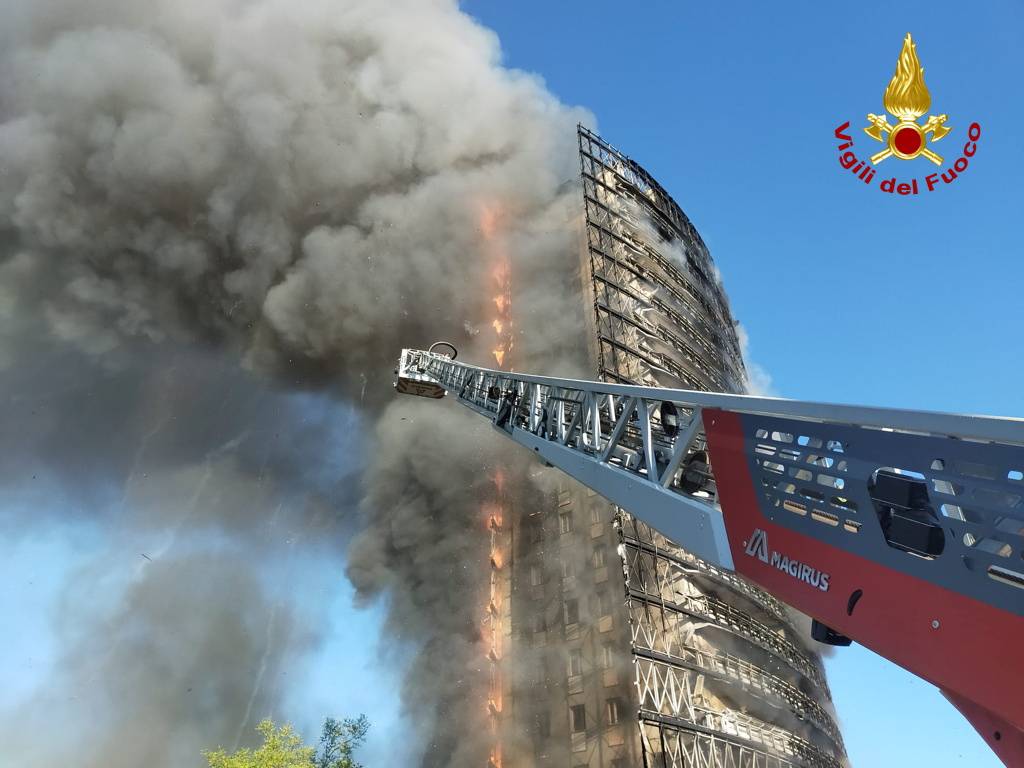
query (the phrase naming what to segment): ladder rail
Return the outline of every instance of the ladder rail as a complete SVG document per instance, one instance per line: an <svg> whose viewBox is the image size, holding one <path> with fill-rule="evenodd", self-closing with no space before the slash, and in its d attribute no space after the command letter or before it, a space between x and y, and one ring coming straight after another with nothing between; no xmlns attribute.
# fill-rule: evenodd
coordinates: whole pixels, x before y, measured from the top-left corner
<svg viewBox="0 0 1024 768"><path fill-rule="evenodd" d="M717 393L694 390L649 387L534 375L496 370L455 361L445 356L418 350L404 350L403 354L419 360L437 381L452 384L460 382L459 372L471 372L496 379L621 397L625 396L658 403L666 401L698 407L718 408L738 413L784 417L805 420L838 423L923 434L943 435L962 439L1001 442L1024 445L1024 418L982 415L954 414L944 412L791 400L783 398Z"/></svg>
<svg viewBox="0 0 1024 768"><path fill-rule="evenodd" d="M1024 419L855 406L638 386L531 375L470 365L436 353L403 349L398 371L399 389L402 382L429 383L454 394L459 402L491 420L507 436L621 506L630 510L674 540L685 541L694 554L731 571L735 563L725 531L713 473L694 460L706 446L704 414L723 411L748 417L763 417L780 428L758 432L766 443L757 443L748 451L759 467L802 478L813 472L833 495L833 506L821 513L830 520L856 504L844 505L843 488L849 480L826 468L840 460L840 467L856 459L842 454L843 445L807 435L852 428L869 432L859 443L886 435L906 435L931 441L936 453L946 455L950 444L1015 448L1024 447ZM1004 492L1010 477L970 480L987 493ZM801 448L808 454L818 445L817 454L805 457L815 462L810 468L796 469L787 458ZM873 466L902 467L902 456L886 461L883 455ZM787 509L799 508L806 498L784 499ZM788 449L775 438L788 439L793 445ZM770 462L755 452L779 460ZM866 485L871 477L858 478ZM848 525L863 525L848 519Z"/></svg>

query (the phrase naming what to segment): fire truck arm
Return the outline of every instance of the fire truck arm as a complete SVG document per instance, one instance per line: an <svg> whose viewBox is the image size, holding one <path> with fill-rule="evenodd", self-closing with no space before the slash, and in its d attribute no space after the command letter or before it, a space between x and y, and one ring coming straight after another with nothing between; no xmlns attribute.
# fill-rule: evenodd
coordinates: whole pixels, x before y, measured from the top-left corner
<svg viewBox="0 0 1024 768"><path fill-rule="evenodd" d="M1024 702L1017 685L1024 677L1024 441L1024 420L848 406L531 376L470 366L431 352L404 349L396 372L398 392L438 398L450 392L461 404L490 419L497 430L714 565L737 572L813 618L815 639L836 644L860 643L938 686L1008 765L1024 765Z"/></svg>

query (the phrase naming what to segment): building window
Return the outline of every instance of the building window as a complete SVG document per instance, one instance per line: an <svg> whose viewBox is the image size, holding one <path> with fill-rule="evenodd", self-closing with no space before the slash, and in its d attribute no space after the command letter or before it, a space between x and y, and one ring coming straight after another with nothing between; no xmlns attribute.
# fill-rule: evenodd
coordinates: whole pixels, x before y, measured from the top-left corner
<svg viewBox="0 0 1024 768"><path fill-rule="evenodd" d="M575 571L573 561L567 558L561 561L562 578L565 579L571 578L575 576Z"/></svg>
<svg viewBox="0 0 1024 768"><path fill-rule="evenodd" d="M533 632L542 632L546 631L546 618L543 611L539 611L533 614Z"/></svg>
<svg viewBox="0 0 1024 768"><path fill-rule="evenodd" d="M607 592L603 591L596 596L595 605L596 613L599 617L608 616L611 612L611 600Z"/></svg>
<svg viewBox="0 0 1024 768"><path fill-rule="evenodd" d="M575 599L571 599L564 602L564 616L566 624L577 624L579 621L579 614L578 601Z"/></svg>
<svg viewBox="0 0 1024 768"><path fill-rule="evenodd" d="M569 651L568 664L568 674L571 678L582 674L582 653L580 649L573 649Z"/></svg>
<svg viewBox="0 0 1024 768"><path fill-rule="evenodd" d="M621 706L619 698L612 698L607 700L606 701L606 714L607 724L612 725L618 724L620 720L620 714Z"/></svg>
<svg viewBox="0 0 1024 768"><path fill-rule="evenodd" d="M596 569L604 567L606 563L606 548L601 545L594 547L592 559L593 567Z"/></svg>
<svg viewBox="0 0 1024 768"><path fill-rule="evenodd" d="M538 713L536 723L535 733L538 740L546 739L550 737L550 716L547 710Z"/></svg>
<svg viewBox="0 0 1024 768"><path fill-rule="evenodd" d="M573 529L572 512L563 512L559 514L559 519L560 533L565 534L571 532Z"/></svg>
<svg viewBox="0 0 1024 768"><path fill-rule="evenodd" d="M613 665L613 652L611 644L604 644L601 648L601 662L602 668L607 669L611 668Z"/></svg>
<svg viewBox="0 0 1024 768"><path fill-rule="evenodd" d="M537 660L533 667L533 683L538 686L544 686L547 682L547 678L545 666L543 659L537 659Z"/></svg>
<svg viewBox="0 0 1024 768"><path fill-rule="evenodd" d="M591 514L591 523L594 524L602 522L601 509L599 503L593 503L590 508Z"/></svg>
<svg viewBox="0 0 1024 768"><path fill-rule="evenodd" d="M530 582L532 586L539 586L542 582L542 569L537 565L530 565Z"/></svg>
<svg viewBox="0 0 1024 768"><path fill-rule="evenodd" d="M586 724L585 705L580 704L570 707L570 723L572 732L575 733L586 731Z"/></svg>

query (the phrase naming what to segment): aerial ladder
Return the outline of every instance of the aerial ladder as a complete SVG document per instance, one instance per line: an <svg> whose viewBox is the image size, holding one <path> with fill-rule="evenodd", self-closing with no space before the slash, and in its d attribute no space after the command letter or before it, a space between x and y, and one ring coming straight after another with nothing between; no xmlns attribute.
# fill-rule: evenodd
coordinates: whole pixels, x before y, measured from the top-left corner
<svg viewBox="0 0 1024 768"><path fill-rule="evenodd" d="M394 386L400 393L438 399L452 393L460 404L491 420L495 429L715 566L735 572L813 618L812 635L820 642L842 646L856 641L937 686L1008 766L1024 766L1024 420L854 406L554 378L488 369L457 362L455 347L440 341L428 350L402 350Z"/></svg>

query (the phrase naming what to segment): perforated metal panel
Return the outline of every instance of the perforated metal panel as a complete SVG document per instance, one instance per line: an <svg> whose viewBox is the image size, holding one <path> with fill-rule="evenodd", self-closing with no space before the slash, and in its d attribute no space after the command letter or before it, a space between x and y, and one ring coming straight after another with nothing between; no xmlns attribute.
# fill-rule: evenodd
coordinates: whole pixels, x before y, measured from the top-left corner
<svg viewBox="0 0 1024 768"><path fill-rule="evenodd" d="M1024 616L1024 466L1020 466L1020 451L1009 446L949 438L940 440L904 432L746 415L743 420L752 473L758 483L764 513L779 524L842 549L1014 613ZM921 518L930 519L940 529L941 553L929 554L909 550L887 539L876 500L868 488L879 471L888 469L922 486L928 498L917 500Z"/></svg>

